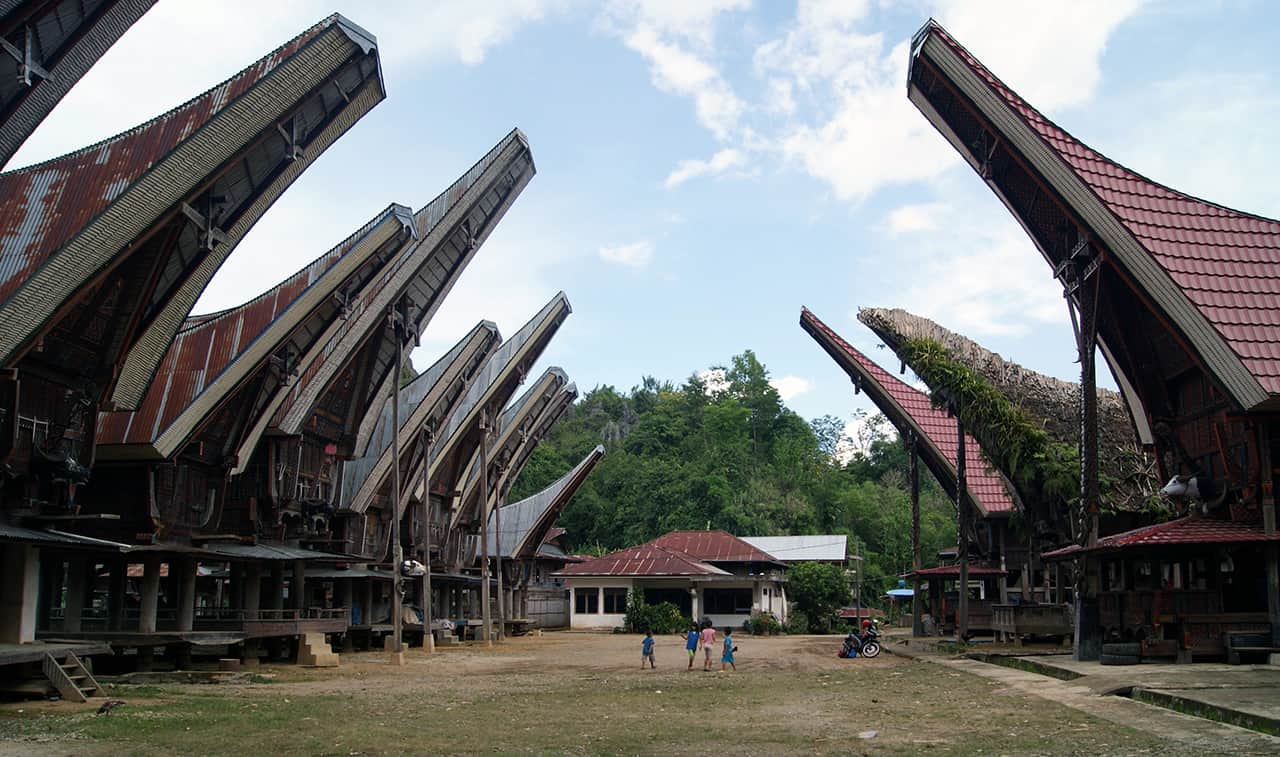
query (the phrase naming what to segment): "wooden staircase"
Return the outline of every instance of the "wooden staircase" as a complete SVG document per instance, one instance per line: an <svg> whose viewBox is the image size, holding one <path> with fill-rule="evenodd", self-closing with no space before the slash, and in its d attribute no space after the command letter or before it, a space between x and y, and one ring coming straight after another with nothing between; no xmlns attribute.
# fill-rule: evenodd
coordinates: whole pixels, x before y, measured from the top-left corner
<svg viewBox="0 0 1280 757"><path fill-rule="evenodd" d="M45 676L65 700L77 702L85 702L91 697L100 696L101 687L80 659L73 653L67 652L65 658L61 663L51 654L46 654L43 663L43 671Z"/></svg>

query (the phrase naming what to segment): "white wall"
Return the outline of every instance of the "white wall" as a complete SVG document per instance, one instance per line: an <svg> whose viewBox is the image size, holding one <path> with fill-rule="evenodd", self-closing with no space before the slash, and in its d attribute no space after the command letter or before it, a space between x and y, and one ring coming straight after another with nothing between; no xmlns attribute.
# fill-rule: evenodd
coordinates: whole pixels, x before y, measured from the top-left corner
<svg viewBox="0 0 1280 757"><path fill-rule="evenodd" d="M570 622L570 629L610 629L623 625L625 621L625 613L604 613L604 605L603 588L613 588L627 590L631 589L633 584L632 579L628 577L585 577L581 578L565 578L565 585L573 591L569 602ZM581 591L594 591L597 595L597 613L581 614L577 612L577 594Z"/></svg>

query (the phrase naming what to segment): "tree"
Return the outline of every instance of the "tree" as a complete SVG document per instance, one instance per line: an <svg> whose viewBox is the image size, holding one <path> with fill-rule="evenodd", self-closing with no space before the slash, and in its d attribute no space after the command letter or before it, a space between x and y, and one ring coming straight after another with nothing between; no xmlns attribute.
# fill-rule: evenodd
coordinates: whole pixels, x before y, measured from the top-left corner
<svg viewBox="0 0 1280 757"><path fill-rule="evenodd" d="M795 612L802 613L807 619L809 629L825 632L830 630L835 611L850 599L850 588L842 567L828 563L802 562L790 568L787 575L787 595L795 605Z"/></svg>

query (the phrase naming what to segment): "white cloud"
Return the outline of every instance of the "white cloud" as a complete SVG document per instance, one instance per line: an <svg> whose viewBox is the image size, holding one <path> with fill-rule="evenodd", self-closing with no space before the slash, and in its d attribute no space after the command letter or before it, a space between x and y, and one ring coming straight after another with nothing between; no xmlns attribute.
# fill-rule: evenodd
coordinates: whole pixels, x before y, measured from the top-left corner
<svg viewBox="0 0 1280 757"><path fill-rule="evenodd" d="M781 398L784 402L788 401L793 398L810 390L812 384L809 380L802 377L792 375L788 375L777 379L772 379L769 383L778 393Z"/></svg>
<svg viewBox="0 0 1280 757"><path fill-rule="evenodd" d="M216 85L334 11L334 3L311 0L266 3L259 0L222 0L216 3L164 2L149 11L87 72L6 167L14 168L54 157L117 134L161 113ZM405 79L421 75L424 65L458 61L471 66L482 62L489 51L512 37L522 27L568 8L569 0L511 0L477 3L466 0L434 0L430 4L404 0L383 0L377 3L337 3L339 11L377 37L389 88ZM216 54L192 55L192 40L217 40Z"/></svg>
<svg viewBox="0 0 1280 757"><path fill-rule="evenodd" d="M888 217L888 229L895 234L902 234L932 230L937 227L937 218L947 207L940 203L922 203L901 206L891 211Z"/></svg>
<svg viewBox="0 0 1280 757"><path fill-rule="evenodd" d="M727 371L723 368L712 368L701 371L697 373L698 377L702 380L705 386L704 390L706 394L710 395L727 390L729 386L729 382L727 378Z"/></svg>
<svg viewBox="0 0 1280 757"><path fill-rule="evenodd" d="M1079 0L1069 3L1033 3L1022 0L988 0L976 3L971 0L935 0L933 15L959 41L994 73L1037 108L1048 111L1079 105L1091 100L1101 80L1100 60L1110 36L1121 23L1135 14L1145 0Z"/></svg>
<svg viewBox="0 0 1280 757"><path fill-rule="evenodd" d="M664 184L666 188L671 189L691 179L706 176L717 176L746 165L747 161L746 155L742 151L732 148L726 148L717 152L709 160L689 160L681 161L665 180Z"/></svg>
<svg viewBox="0 0 1280 757"><path fill-rule="evenodd" d="M654 86L663 91L693 99L697 120L720 140L727 139L737 126L746 107L715 67L677 42L664 37L654 28L642 25L637 27L623 39L626 46L642 55L650 64L650 74Z"/></svg>
<svg viewBox="0 0 1280 757"><path fill-rule="evenodd" d="M618 27L641 26L651 29L662 36L683 38L702 47L708 47L712 43L716 19L721 13L747 9L751 4L750 0L611 0L605 8L605 22Z"/></svg>
<svg viewBox="0 0 1280 757"><path fill-rule="evenodd" d="M600 247L598 251L599 258L607 262L634 268L643 268L651 263L653 256L653 246L648 240L642 240L631 244Z"/></svg>

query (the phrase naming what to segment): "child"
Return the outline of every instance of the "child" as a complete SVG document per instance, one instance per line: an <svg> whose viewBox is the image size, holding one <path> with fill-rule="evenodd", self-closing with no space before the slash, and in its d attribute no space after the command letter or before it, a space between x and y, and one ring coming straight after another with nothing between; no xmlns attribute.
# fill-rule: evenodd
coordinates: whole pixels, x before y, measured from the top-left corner
<svg viewBox="0 0 1280 757"><path fill-rule="evenodd" d="M711 656L715 641L715 628L708 622L701 632L700 636L704 654L704 671L711 671Z"/></svg>
<svg viewBox="0 0 1280 757"><path fill-rule="evenodd" d="M736 673L736 666L734 662L734 652L736 652L736 648L731 637L731 628L727 626L724 630L724 636L721 672L725 672L726 663Z"/></svg>
<svg viewBox="0 0 1280 757"><path fill-rule="evenodd" d="M692 670L699 644L700 632L697 623L691 623L690 628L683 634L686 642L686 649L688 653L688 670Z"/></svg>
<svg viewBox="0 0 1280 757"><path fill-rule="evenodd" d="M654 652L654 639L651 631L646 631L645 637L642 642L642 658L641 669L644 669L646 660L649 662L651 669L656 668Z"/></svg>

